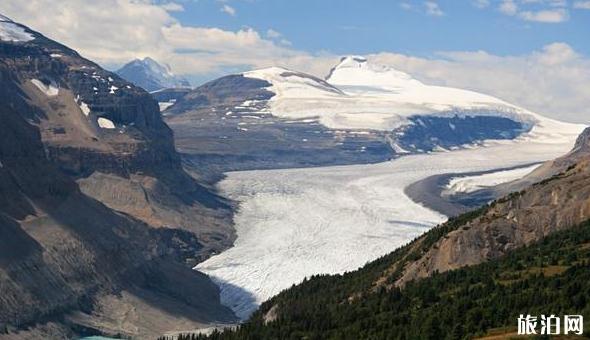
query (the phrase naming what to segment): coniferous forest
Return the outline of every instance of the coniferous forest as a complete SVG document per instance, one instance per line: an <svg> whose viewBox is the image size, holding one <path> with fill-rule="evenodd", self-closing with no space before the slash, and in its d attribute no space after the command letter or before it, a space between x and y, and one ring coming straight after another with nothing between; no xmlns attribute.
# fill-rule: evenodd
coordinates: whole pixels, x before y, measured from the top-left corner
<svg viewBox="0 0 590 340"><path fill-rule="evenodd" d="M545 315L554 314L558 316L581 314L590 321L590 221L577 227L548 236L540 242L515 251L500 259L470 267L435 275L430 278L410 283L401 290L390 284L376 286L375 282L389 265L408 252L410 245L367 265L358 271L334 276L315 276L267 301L248 321L234 331L215 332L208 337L188 334L183 336L187 339L351 339L462 339L480 337L490 334L511 334L516 332L517 319L520 314ZM264 321L273 307L277 317L271 321ZM436 238L444 236L440 227L431 231ZM589 327L586 321L586 333Z"/></svg>

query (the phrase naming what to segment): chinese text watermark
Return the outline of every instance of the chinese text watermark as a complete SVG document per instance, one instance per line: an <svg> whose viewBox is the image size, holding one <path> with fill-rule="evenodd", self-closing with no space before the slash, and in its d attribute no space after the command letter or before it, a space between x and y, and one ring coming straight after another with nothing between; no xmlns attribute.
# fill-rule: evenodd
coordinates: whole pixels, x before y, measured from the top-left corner
<svg viewBox="0 0 590 340"><path fill-rule="evenodd" d="M522 315L522 313L518 319L518 335L533 335L537 334L546 335L582 335L584 331L583 322L583 315L567 315L563 317L563 323L560 317L553 315L548 316L542 315L540 317L528 315Z"/></svg>

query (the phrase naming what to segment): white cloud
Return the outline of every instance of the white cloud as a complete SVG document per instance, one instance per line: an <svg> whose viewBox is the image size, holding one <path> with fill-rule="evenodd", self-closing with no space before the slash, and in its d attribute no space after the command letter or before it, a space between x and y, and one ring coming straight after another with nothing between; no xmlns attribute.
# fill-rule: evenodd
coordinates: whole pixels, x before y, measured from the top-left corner
<svg viewBox="0 0 590 340"><path fill-rule="evenodd" d="M236 9L227 4L223 4L220 10L225 13L231 16L235 16L236 14Z"/></svg>
<svg viewBox="0 0 590 340"><path fill-rule="evenodd" d="M581 56L572 49L568 44L564 43L553 43L548 45L544 46L541 52L537 52L533 54L535 57L541 64L549 66L566 64L567 63L581 58Z"/></svg>
<svg viewBox="0 0 590 340"><path fill-rule="evenodd" d="M410 10L412 9L412 5L409 3L405 2L401 2L400 5L401 8L405 10Z"/></svg>
<svg viewBox="0 0 590 340"><path fill-rule="evenodd" d="M176 73L203 77L211 77L252 68L282 66L324 77L340 57L323 51L313 54L293 49L283 42L285 38L277 31L269 30L262 35L250 28L232 31L215 28L183 26L169 14L169 10L178 10L177 6L152 4L144 0L104 0L87 7L85 0L72 0L56 3L52 0L38 0L27 2L16 0L2 0L0 4L0 12L77 50L83 55L104 65L119 65L137 57L150 56L171 65ZM590 60L580 55L565 43L555 43L533 53L520 56L497 56L484 52L463 52L441 53L438 58L428 59L392 53L381 53L372 57L375 61L385 63L407 72L426 82L469 89L491 94L508 101L548 116L582 122L590 122L590 98L587 94L590 81Z"/></svg>
<svg viewBox="0 0 590 340"><path fill-rule="evenodd" d="M499 7L499 10L504 14L513 16L514 15L518 12L518 7L514 1L512 0L503 0Z"/></svg>
<svg viewBox="0 0 590 340"><path fill-rule="evenodd" d="M574 8L579 9L589 9L590 11L590 1L575 1L573 5Z"/></svg>
<svg viewBox="0 0 590 340"><path fill-rule="evenodd" d="M566 9L561 8L553 10L529 11L524 11L518 14L521 18L527 21L531 21L547 23L558 23L566 21L569 19L569 15Z"/></svg>
<svg viewBox="0 0 590 340"><path fill-rule="evenodd" d="M441 9L437 2L431 1L427 1L423 3L426 8L426 14L433 16L442 16L445 14Z"/></svg>
<svg viewBox="0 0 590 340"><path fill-rule="evenodd" d="M272 29L268 29L266 33L267 38L277 42L282 45L287 46L291 46L292 44L289 40L285 39L281 33L277 31Z"/></svg>
<svg viewBox="0 0 590 340"><path fill-rule="evenodd" d="M103 65L117 66L135 58L149 56L169 64L178 73L204 75L209 74L213 75L230 70L271 66L277 64L314 72L324 69L325 65L309 62L313 58L323 59L318 56L288 48L290 43L285 37L275 38L261 36L258 32L247 27L233 32L216 28L184 26L171 16L169 11L180 10L180 6L169 3L157 5L147 0L103 0L95 2L90 6L86 0L70 0L57 3L52 0L21 1L17 0L1 0L0 5L0 12L78 51L84 56Z"/></svg>
<svg viewBox="0 0 590 340"><path fill-rule="evenodd" d="M469 52L451 52L439 53L439 57L433 59L419 58L401 54L383 53L369 56L370 60L390 65L413 75L424 82L468 89L492 95L549 117L576 122L590 123L590 96L587 95L590 82L590 59L579 55L566 43L553 43L527 55L513 56L496 56L483 51Z"/></svg>
<svg viewBox="0 0 590 340"><path fill-rule="evenodd" d="M183 11L184 11L184 7L180 4L172 2L168 2L170 3L166 3L160 4L160 7L170 12Z"/></svg>
<svg viewBox="0 0 590 340"><path fill-rule="evenodd" d="M472 3L474 6L481 9L489 7L490 3L490 1L488 0L473 0Z"/></svg>
<svg viewBox="0 0 590 340"><path fill-rule="evenodd" d="M544 23L559 23L569 20L568 4L567 0L502 0L498 8L501 13L511 16L515 16L523 20L528 21Z"/></svg>
<svg viewBox="0 0 590 340"><path fill-rule="evenodd" d="M268 29L266 33L267 37L273 39L282 37L282 34L279 32L272 29Z"/></svg>

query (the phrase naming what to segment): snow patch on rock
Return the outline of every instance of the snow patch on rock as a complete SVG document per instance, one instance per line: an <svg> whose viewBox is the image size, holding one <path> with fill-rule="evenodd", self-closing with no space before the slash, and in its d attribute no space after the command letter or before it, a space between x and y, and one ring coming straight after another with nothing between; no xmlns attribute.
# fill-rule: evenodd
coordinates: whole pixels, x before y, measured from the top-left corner
<svg viewBox="0 0 590 340"><path fill-rule="evenodd" d="M26 42L35 39L33 35L25 31L23 27L18 25L8 18L0 15L0 41L19 42Z"/></svg>
<svg viewBox="0 0 590 340"><path fill-rule="evenodd" d="M175 104L173 103L175 102L158 102L160 111L161 112L165 111L165 110Z"/></svg>
<svg viewBox="0 0 590 340"><path fill-rule="evenodd" d="M82 102L81 101L79 106L83 114L88 117L91 111L89 107L86 103Z"/></svg>
<svg viewBox="0 0 590 340"><path fill-rule="evenodd" d="M37 79L32 79L31 82L42 92L46 95L50 97L57 96L59 93L59 88L57 84L53 81L49 81L51 82L49 84L45 84L45 83Z"/></svg>
<svg viewBox="0 0 590 340"><path fill-rule="evenodd" d="M110 120L106 118L102 117L99 117L97 121L100 128L107 129L115 129L115 124Z"/></svg>

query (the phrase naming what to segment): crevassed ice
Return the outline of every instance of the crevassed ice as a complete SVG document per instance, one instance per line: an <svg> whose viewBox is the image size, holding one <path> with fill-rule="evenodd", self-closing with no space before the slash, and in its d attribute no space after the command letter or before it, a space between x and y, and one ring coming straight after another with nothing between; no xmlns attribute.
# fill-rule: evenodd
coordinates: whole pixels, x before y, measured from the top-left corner
<svg viewBox="0 0 590 340"><path fill-rule="evenodd" d="M490 141L484 147L403 157L392 161L378 164L279 170L249 171L229 173L219 186L221 193L240 203L234 218L237 238L233 247L200 264L195 268L208 274L221 287L221 302L233 309L240 318L247 318L262 302L314 274L333 274L353 270L403 245L438 223L444 221L445 217L412 201L403 191L408 185L433 175L452 173L465 173L520 166L555 158L569 151L584 126L569 124L536 126L531 132L514 140Z"/></svg>

